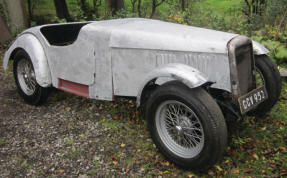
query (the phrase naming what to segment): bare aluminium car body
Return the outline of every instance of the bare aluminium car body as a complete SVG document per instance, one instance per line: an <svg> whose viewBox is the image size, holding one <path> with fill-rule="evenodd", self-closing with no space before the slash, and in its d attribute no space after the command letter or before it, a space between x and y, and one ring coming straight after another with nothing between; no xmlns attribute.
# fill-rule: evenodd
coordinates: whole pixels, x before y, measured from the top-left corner
<svg viewBox="0 0 287 178"><path fill-rule="evenodd" d="M230 52L228 46L229 42L240 35L235 34L200 28L147 19L135 18L123 19L83 23L73 23L57 25L47 25L31 28L20 34L5 54L4 63L4 67L6 70L9 59L13 57L13 53L19 48L26 50L30 56L35 70L36 78L38 84L43 87L52 86L85 97L104 100L113 100L113 96L131 96L138 97L138 106L140 103L141 93L148 82L155 79L160 83L173 79L180 80L192 88L208 82L214 82L210 87L232 92L230 64ZM69 32L69 28L73 28L78 25L78 32L74 31L72 43L66 45L60 44L56 44L57 39L53 39L53 30L49 32L49 29L66 25L68 27L62 29L62 35ZM269 52L266 48L253 41L254 54L258 55L265 54ZM71 40L68 36L63 41Z"/></svg>

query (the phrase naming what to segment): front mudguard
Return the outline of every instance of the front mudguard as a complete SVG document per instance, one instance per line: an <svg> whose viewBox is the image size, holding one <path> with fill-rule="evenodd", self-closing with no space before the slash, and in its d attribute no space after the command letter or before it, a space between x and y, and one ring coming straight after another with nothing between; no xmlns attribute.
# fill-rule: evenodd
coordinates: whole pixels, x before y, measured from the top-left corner
<svg viewBox="0 0 287 178"><path fill-rule="evenodd" d="M190 66L183 64L175 63L171 63L163 66L159 68L157 68L150 72L142 83L138 90L137 99L137 107L139 107L141 103L142 97L142 95L144 91L151 82L155 82L157 79L162 78L168 78L170 82L170 80L176 80L181 82L190 88L196 88L208 83L212 83L205 74Z"/></svg>
<svg viewBox="0 0 287 178"><path fill-rule="evenodd" d="M270 51L265 47L259 43L255 41L252 41L253 47L253 51L255 55L259 55L268 54Z"/></svg>

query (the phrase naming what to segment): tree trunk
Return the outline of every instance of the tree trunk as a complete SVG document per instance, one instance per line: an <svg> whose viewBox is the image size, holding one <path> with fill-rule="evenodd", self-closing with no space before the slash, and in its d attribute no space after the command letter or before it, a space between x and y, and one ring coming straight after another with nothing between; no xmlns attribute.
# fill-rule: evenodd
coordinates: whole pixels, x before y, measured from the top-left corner
<svg viewBox="0 0 287 178"><path fill-rule="evenodd" d="M94 12L97 18L98 17L99 17L98 2L98 0L93 0ZM101 0L100 0L100 4L101 4Z"/></svg>
<svg viewBox="0 0 287 178"><path fill-rule="evenodd" d="M141 17L142 17L141 10L141 0L138 0L138 16Z"/></svg>
<svg viewBox="0 0 287 178"><path fill-rule="evenodd" d="M2 1L0 0L0 4L3 6L5 13L7 20L6 23L11 33L16 33L25 28L28 26L28 21L26 12L26 8L24 0L6 0ZM2 19L5 20L6 20L6 19Z"/></svg>
<svg viewBox="0 0 287 178"><path fill-rule="evenodd" d="M71 19L68 9L67 5L66 0L54 0L54 3L56 10L57 17L60 19L66 19L68 21L72 20Z"/></svg>
<svg viewBox="0 0 287 178"><path fill-rule="evenodd" d="M95 10L97 8L97 4L98 0L93 0L93 5Z"/></svg>
<svg viewBox="0 0 287 178"><path fill-rule="evenodd" d="M32 18L33 20L33 16L32 7L31 0L27 0L28 8L28 12L30 21Z"/></svg>
<svg viewBox="0 0 287 178"><path fill-rule="evenodd" d="M185 9L185 2L186 4L185 0L181 0L181 11L184 11Z"/></svg>
<svg viewBox="0 0 287 178"><path fill-rule="evenodd" d="M27 16L26 4L25 0L21 0L21 4L23 13L24 22L24 26L29 27L30 27L30 21L28 15Z"/></svg>
<svg viewBox="0 0 287 178"><path fill-rule="evenodd" d="M10 39L11 39L11 35L6 24L1 15L0 13L0 43L5 42Z"/></svg>
<svg viewBox="0 0 287 178"><path fill-rule="evenodd" d="M135 6L136 0L131 0L132 8L132 12L135 13Z"/></svg>
<svg viewBox="0 0 287 178"><path fill-rule="evenodd" d="M155 15L156 9L156 8L165 2L165 0L162 0L158 2L157 0L152 0L152 11L150 17L151 18Z"/></svg>
<svg viewBox="0 0 287 178"><path fill-rule="evenodd" d="M86 18L86 20L92 20L93 18L91 10L89 7L89 6L86 1L87 0L80 0L80 5L84 15Z"/></svg>
<svg viewBox="0 0 287 178"><path fill-rule="evenodd" d="M120 9L124 9L124 0L108 0L108 3L110 8L112 12L112 15L115 15L117 11L122 10Z"/></svg>
<svg viewBox="0 0 287 178"><path fill-rule="evenodd" d="M157 5L156 0L152 0L152 9L150 17L151 19L153 17L156 11Z"/></svg>
<svg viewBox="0 0 287 178"><path fill-rule="evenodd" d="M116 0L117 4L117 10L125 9L124 8L124 0Z"/></svg>
<svg viewBox="0 0 287 178"><path fill-rule="evenodd" d="M252 17L254 15L258 15L262 16L265 10L267 2L266 0L250 0L252 1L245 0L246 5L248 6L248 10L246 14L250 17Z"/></svg>
<svg viewBox="0 0 287 178"><path fill-rule="evenodd" d="M259 15L262 16L263 16L263 14L267 4L266 1L267 0L260 0L259 4L260 8Z"/></svg>

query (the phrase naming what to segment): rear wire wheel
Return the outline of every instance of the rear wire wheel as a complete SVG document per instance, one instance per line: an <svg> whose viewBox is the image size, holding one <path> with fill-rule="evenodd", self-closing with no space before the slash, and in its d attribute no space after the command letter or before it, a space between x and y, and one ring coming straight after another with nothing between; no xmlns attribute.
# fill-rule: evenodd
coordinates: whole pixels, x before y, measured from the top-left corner
<svg viewBox="0 0 287 178"><path fill-rule="evenodd" d="M25 102L32 105L39 105L45 102L48 96L48 88L44 88L39 85L36 80L35 72L34 67L28 54L23 50L20 50L15 54L14 59L13 68L14 76L18 92Z"/></svg>

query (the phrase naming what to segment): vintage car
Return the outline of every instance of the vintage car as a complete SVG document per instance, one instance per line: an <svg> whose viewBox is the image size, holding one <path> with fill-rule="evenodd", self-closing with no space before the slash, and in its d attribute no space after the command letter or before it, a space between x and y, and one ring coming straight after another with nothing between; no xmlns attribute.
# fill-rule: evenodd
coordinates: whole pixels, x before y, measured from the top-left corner
<svg viewBox="0 0 287 178"><path fill-rule="evenodd" d="M227 142L227 120L240 121L244 115L259 115L268 112L278 100L281 88L281 79L276 66L267 56L269 51L261 45L241 35L182 25L155 20L136 18L100 21L44 25L31 28L20 34L5 53L4 62L5 71L10 59L14 61L13 65L15 81L20 95L28 104L39 105L45 101L48 95L49 87L54 87L81 96L93 99L112 101L117 96L126 96L136 98L138 107L142 106L151 136L158 149L170 160L176 164L192 170L205 170L211 167L220 157L224 152Z"/></svg>

